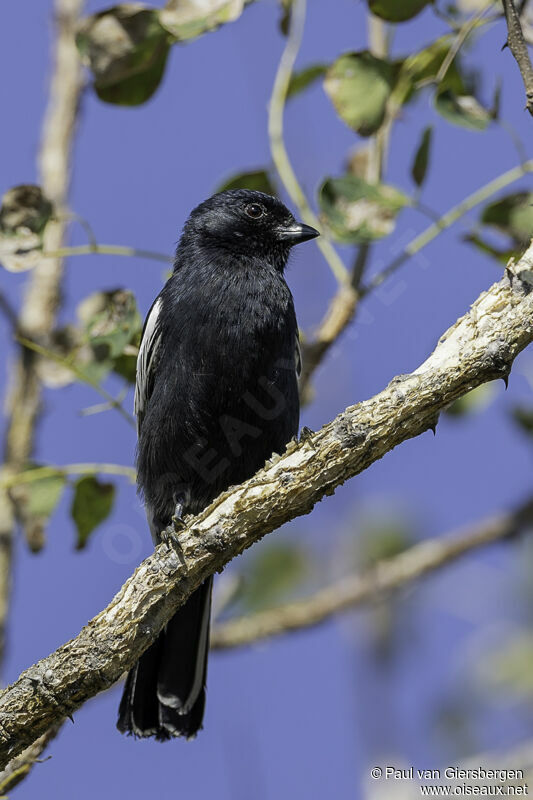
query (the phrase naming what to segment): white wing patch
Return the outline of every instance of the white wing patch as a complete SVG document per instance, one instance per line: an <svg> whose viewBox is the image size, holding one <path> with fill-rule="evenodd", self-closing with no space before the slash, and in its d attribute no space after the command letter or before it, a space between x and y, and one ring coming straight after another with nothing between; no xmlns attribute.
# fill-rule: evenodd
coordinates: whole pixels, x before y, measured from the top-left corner
<svg viewBox="0 0 533 800"><path fill-rule="evenodd" d="M150 311L146 321L137 360L136 382L134 400L134 412L138 419L138 428L146 407L149 396L150 372L151 366L153 367L153 359L159 340L160 334L159 317L162 303L161 298L157 298Z"/></svg>

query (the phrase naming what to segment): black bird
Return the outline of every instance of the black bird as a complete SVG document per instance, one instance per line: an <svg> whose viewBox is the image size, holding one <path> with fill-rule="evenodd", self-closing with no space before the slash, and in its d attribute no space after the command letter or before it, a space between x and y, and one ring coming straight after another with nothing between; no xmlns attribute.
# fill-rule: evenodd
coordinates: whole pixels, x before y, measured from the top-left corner
<svg viewBox="0 0 533 800"><path fill-rule="evenodd" d="M283 276L291 246L318 236L316 229L298 222L280 200L257 191L231 190L213 196L194 209L185 225L176 252L173 273L152 306L145 322L137 364L135 407L138 422L137 477L154 543L161 541L162 531L183 514L197 514L226 488L250 478L274 452L281 453L298 430L299 404L297 381L300 365L297 325L292 296ZM201 727L204 709L212 577L203 583L178 611L128 675L119 709L118 727L121 732L164 740L174 736L193 737Z"/></svg>

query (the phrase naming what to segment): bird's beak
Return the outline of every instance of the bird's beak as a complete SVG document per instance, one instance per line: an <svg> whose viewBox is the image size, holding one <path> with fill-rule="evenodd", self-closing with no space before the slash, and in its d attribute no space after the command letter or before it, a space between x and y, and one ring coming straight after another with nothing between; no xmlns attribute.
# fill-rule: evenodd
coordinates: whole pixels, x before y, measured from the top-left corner
<svg viewBox="0 0 533 800"><path fill-rule="evenodd" d="M278 239L293 245L307 241L320 235L316 229L306 224L296 222L288 226L280 227L277 231Z"/></svg>

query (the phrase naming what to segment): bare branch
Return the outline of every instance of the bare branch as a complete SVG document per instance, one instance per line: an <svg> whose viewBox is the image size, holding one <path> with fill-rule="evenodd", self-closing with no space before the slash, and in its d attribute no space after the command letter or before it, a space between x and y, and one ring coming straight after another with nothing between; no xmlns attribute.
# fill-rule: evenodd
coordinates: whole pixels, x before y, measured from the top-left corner
<svg viewBox="0 0 533 800"><path fill-rule="evenodd" d="M172 256L149 250L139 249L128 246L108 244L102 244L95 242L84 245L80 245L68 247L61 247L57 249L42 252L42 257L55 259L67 257L89 255L107 255L127 257L132 257L155 260L167 264L172 264L173 260Z"/></svg>
<svg viewBox="0 0 533 800"><path fill-rule="evenodd" d="M56 34L54 58L55 62L51 78L49 100L43 127L40 161L40 179L44 193L55 205L57 211L63 210L68 194L70 157L81 87L81 72L74 35L84 0L55 0ZM41 388L35 367L35 356L28 349L21 349L20 356L13 369L8 405L8 416L4 464L0 471L2 476L8 475L25 465L32 453L35 429L40 410ZM31 338L45 340L53 328L60 299L62 264L61 259L43 259L32 272L19 317L12 320L14 330ZM0 488L0 662L5 648L5 629L9 606L13 541L16 516L20 509L10 497L6 489ZM33 745L0 774L0 790L2 794L23 779L50 739L56 734L58 726L54 722ZM47 224L43 243L46 249L57 249L62 245L66 221L58 219Z"/></svg>
<svg viewBox="0 0 533 800"><path fill-rule="evenodd" d="M129 478L130 482L135 483L136 475L136 470L132 467L110 463L74 463L63 466L48 465L25 470L21 472L8 475L0 475L0 489L8 489L16 486L30 484L51 477L65 477L73 475L115 475Z"/></svg>
<svg viewBox="0 0 533 800"><path fill-rule="evenodd" d="M439 412L464 393L487 381L508 375L515 358L533 339L533 244L518 263L510 262L505 277L477 299L470 311L444 334L432 355L412 374L395 378L379 395L347 409L319 431L289 445L283 457L274 457L250 480L221 494L203 513L188 519L178 535L178 547L169 551L163 543L141 565L104 610L83 629L78 636L30 668L0 694L0 769L57 721L71 713L85 701L113 684L139 657L178 608L204 579L218 570L246 548L288 520L310 512L314 504L352 476L358 474L402 442L436 426Z"/></svg>
<svg viewBox="0 0 533 800"><path fill-rule="evenodd" d="M508 32L507 43L517 63L521 73L526 93L526 106L530 114L533 115L533 67L529 55L523 33L519 14L514 4L513 0L502 0L504 9Z"/></svg>
<svg viewBox="0 0 533 800"><path fill-rule="evenodd" d="M74 40L74 32L83 4L83 0L55 0L57 26L55 46L55 62L51 80L49 101L43 128L40 162L40 178L44 193L60 211L65 205L69 181L69 161L81 85L81 74L77 51ZM39 413L41 388L35 368L35 357L30 351L23 349L13 369L8 400L8 415L3 474L19 469L28 461L33 449L34 432ZM45 340L54 325L59 301L62 265L60 260L42 260L32 272L20 314L15 329L32 339ZM0 489L0 661L3 653L5 624L9 601L12 544L16 509L6 492ZM44 237L44 246L56 250L62 243L65 222L58 220L48 223Z"/></svg>
<svg viewBox="0 0 533 800"><path fill-rule="evenodd" d="M70 357L66 357L49 348L41 346L30 339L19 335L17 339L20 344L31 352L50 360L60 365L71 372L79 381L90 386L105 399L109 407L115 409L132 427L136 428L135 417L124 409L120 400L114 397L102 387L100 383L76 364Z"/></svg>
<svg viewBox="0 0 533 800"><path fill-rule="evenodd" d="M529 500L516 511L489 519L449 536L430 539L414 546L399 555L377 564L374 568L362 575L349 576L307 598L219 624L213 631L211 637L211 648L224 649L253 643L260 640L288 632L315 626L341 612L354 609L373 602L385 593L396 590L451 563L479 548L515 535L525 528L533 532L533 500Z"/></svg>

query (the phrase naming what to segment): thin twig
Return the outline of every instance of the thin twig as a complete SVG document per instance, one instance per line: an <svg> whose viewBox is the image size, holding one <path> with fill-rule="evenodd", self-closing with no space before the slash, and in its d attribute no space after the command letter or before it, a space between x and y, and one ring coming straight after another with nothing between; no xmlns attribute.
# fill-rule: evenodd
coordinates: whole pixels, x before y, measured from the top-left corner
<svg viewBox="0 0 533 800"><path fill-rule="evenodd" d="M43 126L39 164L40 182L44 193L53 203L56 211L61 212L66 204L69 181L70 156L82 83L81 69L74 39L76 26L83 6L83 0L55 0L56 35L54 45L54 64L50 83L49 98ZM35 357L30 350L23 348L14 366L9 383L11 387L7 404L8 415L2 472L21 469L30 458L33 448L35 430L40 411L41 385L37 374ZM26 287L26 294L14 329L32 340L45 341L53 328L60 299L62 264L58 259L42 260L32 271ZM11 565L15 518L21 507L1 490L0 495L0 662L4 651L5 627L9 604ZM61 246L66 222L58 218L50 221L44 232L44 246L54 250Z"/></svg>
<svg viewBox="0 0 533 800"><path fill-rule="evenodd" d="M54 45L54 64L50 84L49 98L43 128L39 164L40 180L44 193L54 204L56 211L61 212L66 204L69 183L71 151L82 84L81 68L75 41L75 31L85 0L55 0L56 35ZM20 353L11 377L11 390L8 400L8 415L4 462L0 474L7 474L24 466L33 452L35 430L40 410L41 386L37 373L35 356L24 347ZM46 340L54 326L59 305L62 274L62 263L60 259L41 260L32 272L27 287L22 307L14 328L31 339ZM15 515L22 517L22 508L3 488L0 492L0 663L3 657L5 646L5 630L9 607ZM26 776L48 743L56 734L61 723L54 721L33 744L31 748L9 763L0 775L1 791L7 791ZM58 219L50 221L44 233L44 247L55 250L62 245L66 222Z"/></svg>
<svg viewBox="0 0 533 800"><path fill-rule="evenodd" d="M303 404L309 402L311 394L309 385L312 376L330 348L353 319L360 299L359 289L370 260L372 247L370 243L364 243L358 247L353 265L349 277L349 283L340 285L329 306L326 314L313 340L302 344L302 372L299 385L301 399ZM368 183L380 183L384 172L392 126L396 116L393 108L388 108L385 121L370 142L365 173L365 177ZM377 58L387 58L390 42L385 22L369 12L368 17L368 27L369 49Z"/></svg>
<svg viewBox="0 0 533 800"><path fill-rule="evenodd" d="M152 251L139 249L127 246L93 243L95 244L91 244L68 247L63 247L53 250L42 251L42 258L52 258L52 259L86 255L107 255L144 258L159 261L165 263L172 263L172 257L167 255Z"/></svg>
<svg viewBox="0 0 533 800"><path fill-rule="evenodd" d="M484 20L482 20L494 3L493 0L486 0L486 5L480 9L457 29L456 36L440 66L436 76L427 78L420 81L416 84L417 88L421 88L429 84L434 84L438 85L443 81L449 70L452 64L468 37L479 24L481 21L485 25L490 22L493 22L500 17L493 16Z"/></svg>
<svg viewBox="0 0 533 800"><path fill-rule="evenodd" d="M519 163L523 165L528 161L528 154L524 143L516 128L508 120L502 119L497 119L496 122L501 128L510 138L517 155Z"/></svg>
<svg viewBox="0 0 533 800"><path fill-rule="evenodd" d="M369 158L366 173L366 179L369 183L377 184L381 181L386 165L386 160L390 135L396 112L388 105L384 121L372 138L369 150ZM384 59L388 58L390 42L385 21L368 11L368 29L369 51L377 58Z"/></svg>
<svg viewBox="0 0 533 800"><path fill-rule="evenodd" d="M17 339L21 345L33 352L60 365L71 372L79 381L88 385L92 388L106 400L112 408L116 409L127 422L134 427L136 426L135 417L125 410L120 401L115 398L96 381L87 374L69 359L57 353L50 349L37 344L34 341L18 335Z"/></svg>
<svg viewBox="0 0 533 800"><path fill-rule="evenodd" d="M322 227L318 218L313 211L299 183L288 156L283 137L283 115L289 86L295 62L302 40L306 9L306 0L295 0L291 8L291 22L286 44L279 63L269 105L268 128L272 157L280 178L292 200L298 208L304 222L320 230ZM337 280L341 284L347 284L349 280L348 270L328 238L323 233L316 241L318 246Z"/></svg>
<svg viewBox="0 0 533 800"><path fill-rule="evenodd" d="M309 383L314 373L330 349L351 322L356 311L359 301L380 285L395 272L411 257L417 254L432 241L476 206L491 197L499 191L528 173L533 172L533 158L504 173L483 186L447 211L444 215L410 241L398 256L394 258L390 264L377 274L365 286L349 287L341 286L332 299L327 311L312 340L302 343L302 374L300 382L300 391L304 402L309 396Z"/></svg>
<svg viewBox="0 0 533 800"><path fill-rule="evenodd" d="M414 581L456 561L464 555L492 543L506 539L524 530L533 533L533 500L529 500L514 512L491 518L474 526L445 537L439 537L417 544L399 555L380 563L364 574L349 576L317 592L311 597L219 624L215 627L211 636L211 648L224 649L253 643L277 635L317 625L341 612L370 604L387 592L395 591Z"/></svg>
<svg viewBox="0 0 533 800"><path fill-rule="evenodd" d="M78 222L85 232L90 243L93 247L98 245L96 236L88 220L75 212L68 210L66 210L56 215L60 218L64 218L68 221Z"/></svg>
<svg viewBox="0 0 533 800"><path fill-rule="evenodd" d="M504 9L508 32L507 43L511 52L517 63L521 73L526 93L526 106L530 114L533 115L533 66L529 57L528 49L524 37L521 24L520 17L514 5L513 0L502 0Z"/></svg>
<svg viewBox="0 0 533 800"><path fill-rule="evenodd" d="M20 485L25 485L53 477L66 477L72 475L92 475L101 474L122 476L127 478L134 483L136 478L136 471L132 467L110 463L74 463L62 466L52 465L42 466L5 476L0 476L0 489L8 489Z"/></svg>
<svg viewBox="0 0 533 800"><path fill-rule="evenodd" d="M380 184L385 171L391 133L395 117L393 109L388 108L384 121L376 133L372 136L368 149L368 158L365 177L366 181L371 184ZM384 21L368 11L368 30L369 50L377 58L385 59L389 56L391 33ZM370 259L372 247L369 242L359 245L350 275L350 285L355 292L358 290Z"/></svg>
<svg viewBox="0 0 533 800"><path fill-rule="evenodd" d="M489 182L471 194L444 214L439 220L427 228L410 241L399 255L386 267L378 273L374 277L360 292L363 296L379 286L410 258L417 254L441 233L478 205L491 197L499 191L522 177L528 173L533 172L533 158L523 164L512 168Z"/></svg>

